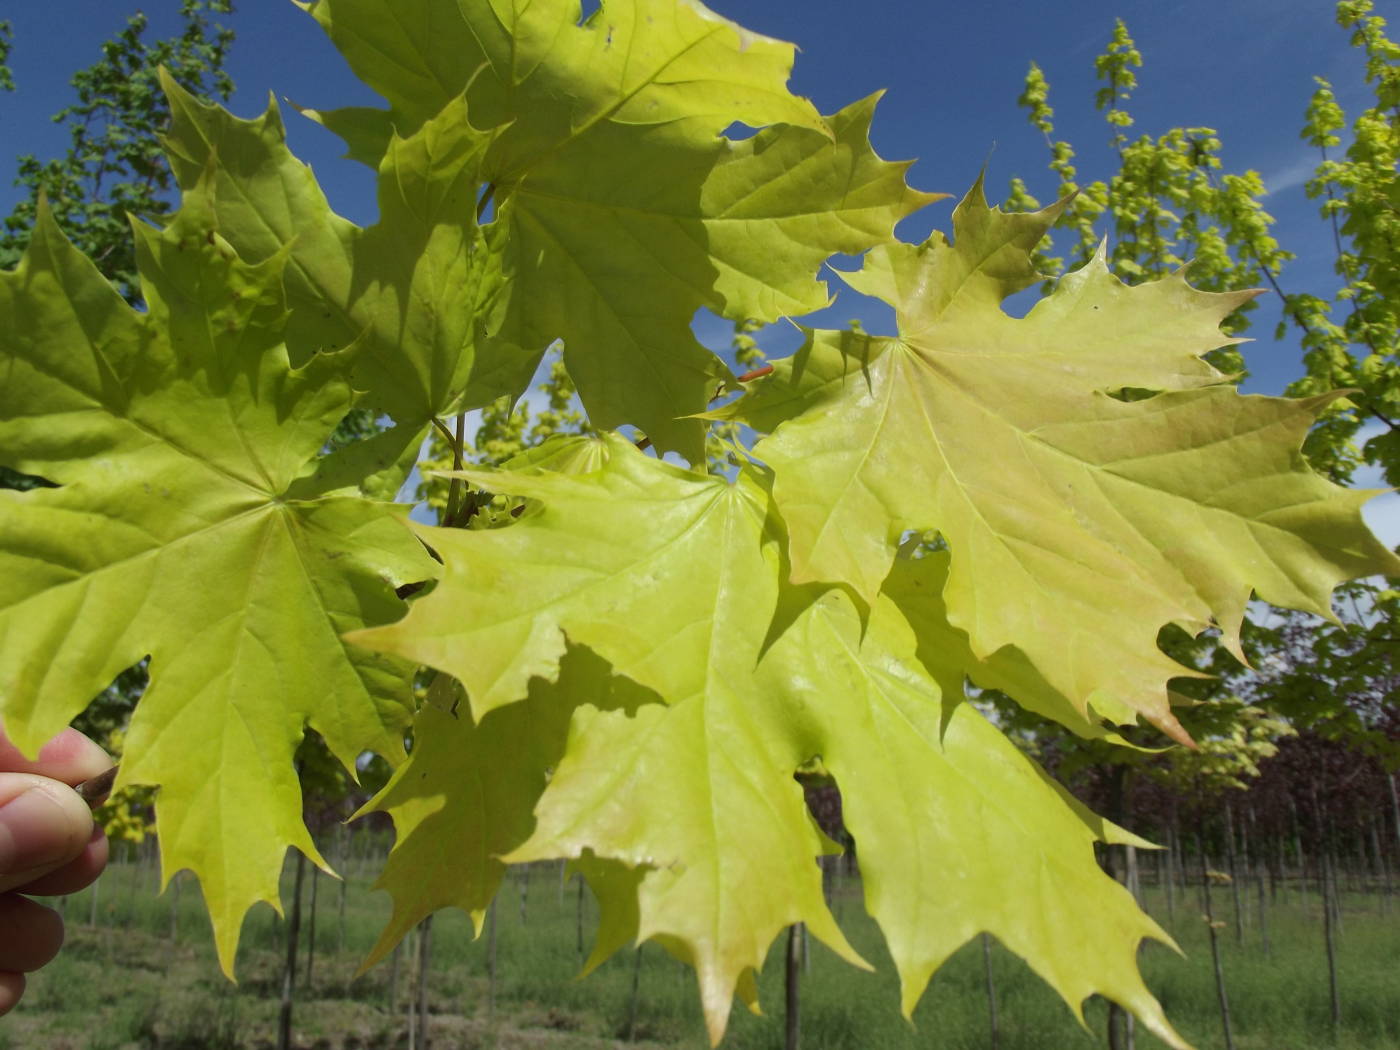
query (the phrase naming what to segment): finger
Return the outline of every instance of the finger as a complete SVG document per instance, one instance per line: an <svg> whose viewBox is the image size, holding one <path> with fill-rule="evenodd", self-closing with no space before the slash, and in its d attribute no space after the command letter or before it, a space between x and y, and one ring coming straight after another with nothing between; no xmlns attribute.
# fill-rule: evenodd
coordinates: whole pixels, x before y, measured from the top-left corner
<svg viewBox="0 0 1400 1050"><path fill-rule="evenodd" d="M72 789L54 780L28 773L0 773L0 893L24 885L71 862L83 853L92 835L93 823L90 810Z"/></svg>
<svg viewBox="0 0 1400 1050"><path fill-rule="evenodd" d="M99 827L95 827L86 847L80 855L66 865L15 888L19 892L32 895L49 896L73 893L91 884L100 875L108 860L108 842L104 831Z"/></svg>
<svg viewBox="0 0 1400 1050"><path fill-rule="evenodd" d="M102 748L78 731L70 728L64 730L42 747L36 759L27 758L0 728L0 771L35 773L61 781L71 786L98 775L111 766L112 761Z"/></svg>
<svg viewBox="0 0 1400 1050"><path fill-rule="evenodd" d="M64 939L62 919L57 912L18 894L1 894L0 899L0 971L30 972L40 968L52 960L61 947Z"/></svg>
<svg viewBox="0 0 1400 1050"><path fill-rule="evenodd" d="M0 1017L9 1012L18 1002L24 991L26 982L24 974L20 973L0 971Z"/></svg>

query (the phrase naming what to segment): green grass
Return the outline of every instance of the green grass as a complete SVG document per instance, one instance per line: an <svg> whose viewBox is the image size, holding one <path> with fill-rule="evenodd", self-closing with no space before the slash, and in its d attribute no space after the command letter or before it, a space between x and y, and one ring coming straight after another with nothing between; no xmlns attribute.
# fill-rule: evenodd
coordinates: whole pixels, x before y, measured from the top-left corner
<svg viewBox="0 0 1400 1050"><path fill-rule="evenodd" d="M184 879L179 892L156 897L151 866L116 862L100 881L96 926L88 926L93 900L86 891L66 903L70 942L56 962L34 977L19 1010L0 1022L0 1050L264 1050L274 1044L286 926L269 908L256 909L245 926L236 987L220 977L196 884ZM473 940L467 917L451 910L434 919L430 989L435 1047L547 1047L568 1050L621 1045L630 1010L634 955L626 951L578 981L576 887L560 885L557 867L537 865L530 874L525 920L519 909L521 878L512 876L498 900L496 1010L488 1011L486 939ZM1265 957L1256 927L1237 946L1232 926L1220 931L1238 1050L1392 1050L1400 1044L1400 912L1387 912L1378 894L1346 896L1339 951L1344 1023L1335 1040L1330 1024L1327 974L1316 898L1289 889L1268 912L1273 951ZM835 901L837 913L854 946L878 967L874 974L856 971L813 942L802 987L803 1050L982 1050L990 1045L982 951L977 941L965 947L936 975L909 1025L897 1014L898 986L881 939L851 887ZM407 951L401 961L396 1012L391 1012L390 964L355 979L353 972L389 914L388 898L369 889L373 868L350 865L343 930L339 918L340 883L320 878L316 957L310 985L299 990L295 1015L297 1045L312 1050L374 1050L402 1046L409 987ZM1188 956L1147 945L1140 959L1147 979L1180 1030L1202 1050L1223 1047L1206 930L1194 892L1177 902L1175 934ZM1085 1007L1092 1034L1078 1027L1067 1008L1016 957L996 946L992 954L1004 1050L1066 1050L1103 1046L1104 1006L1096 1000ZM693 976L654 945L643 949L633 1047L706 1047ZM759 978L766 1018L736 1006L725 1045L732 1050L774 1050L782 1045L782 938ZM1160 919L1167 911L1156 891L1149 891L1147 905ZM590 938L596 905L585 898L585 943ZM1218 917L1232 918L1228 893L1215 902ZM1163 1045L1141 1032L1136 1045L1145 1050Z"/></svg>

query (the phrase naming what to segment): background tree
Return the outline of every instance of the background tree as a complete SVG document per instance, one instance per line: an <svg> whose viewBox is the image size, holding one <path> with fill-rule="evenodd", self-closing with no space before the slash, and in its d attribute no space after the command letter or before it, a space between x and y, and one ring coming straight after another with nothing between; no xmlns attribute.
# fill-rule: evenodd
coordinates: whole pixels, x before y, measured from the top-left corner
<svg viewBox="0 0 1400 1050"><path fill-rule="evenodd" d="M67 128L71 144L63 156L42 160L30 153L18 156L15 184L29 191L0 226L0 270L14 266L28 243L40 195L46 196L57 220L66 233L132 304L140 300L127 215L153 219L171 212L175 184L158 140L169 122L169 108L158 81L158 70L163 64L176 79L200 96L227 101L234 87L224 65L234 32L209 16L233 13L233 0L181 0L182 30L175 36L147 42L148 18L140 12L129 16L123 29L102 45L102 57L70 79L78 101L59 110L51 119ZM10 22L0 22L0 89L15 89L7 62L13 42ZM0 466L0 488L27 489L43 482Z"/></svg>
<svg viewBox="0 0 1400 1050"><path fill-rule="evenodd" d="M1320 215L1331 226L1339 286L1330 293L1286 291L1276 279L1273 286L1284 297L1285 316L1301 332L1307 375L1288 391L1301 396L1339 388L1351 391L1315 433L1307 451L1315 463L1346 480L1361 461L1381 468L1390 485L1400 485L1400 256L1400 172L1400 45L1386 36L1386 20L1373 13L1373 0L1342 0L1337 7L1337 23L1351 32L1350 42L1362 56L1373 99L1349 124L1328 80L1319 76L1301 136L1319 151L1319 162L1305 189L1310 197L1321 202ZM1365 431L1370 434L1358 450L1354 442ZM1336 154L1349 130L1349 139L1340 157Z"/></svg>
<svg viewBox="0 0 1400 1050"><path fill-rule="evenodd" d="M1239 289L1263 284L1267 271L1292 258L1270 234L1274 219L1261 207L1265 189L1258 172L1228 173L1223 170L1222 142L1214 129L1202 126L1172 128L1159 135L1128 138L1134 120L1128 108L1143 59L1121 18L1104 53L1094 61L1101 84L1094 102L1108 126L1110 143L1120 161L1118 170L1106 178L1081 181L1072 144L1055 138L1054 111L1049 102L1050 86L1041 68L1032 62L1019 100L1033 126L1042 132L1051 155L1049 167L1059 180L1054 194L1067 203L1055 227L1070 233L1062 248L1050 237L1040 247L1037 257L1041 270L1052 278L1091 259L1106 236L1110 267L1127 283L1159 278L1190 261L1192 285L1210 290ZM1025 211L1041 206L1022 178L1012 178L1007 206ZM1211 361L1228 374L1243 374L1243 362L1235 350L1222 347ZM1223 328L1232 336L1246 331L1253 304L1248 302L1227 320Z"/></svg>
<svg viewBox="0 0 1400 1050"><path fill-rule="evenodd" d="M11 70L8 65L8 59L12 43L12 25L7 21L0 21L0 90L13 91L15 87Z"/></svg>
<svg viewBox="0 0 1400 1050"><path fill-rule="evenodd" d="M1282 298L1285 321L1274 335L1283 338L1289 325L1301 331L1307 376L1289 389L1297 397L1349 387L1357 393L1335 403L1309 438L1306 452L1317 468L1345 484L1361 461L1378 465L1395 484L1400 463L1394 423L1400 404L1396 346L1400 276L1396 255L1400 95L1400 48L1388 40L1369 0L1339 3L1336 16L1362 54L1376 99L1354 122L1344 160L1333 159L1346 123L1327 82L1322 78L1307 113L1302 137L1320 150L1320 164L1307 188L1332 228L1342 286L1329 294L1287 292L1285 266L1295 256L1277 242L1262 203L1266 188L1258 171L1226 172L1221 139L1210 127L1174 127L1158 135L1129 135L1134 122L1129 106L1143 59L1121 18L1094 66L1100 82L1094 103L1106 122L1119 169L1105 178L1082 180L1071 143L1056 138L1047 77L1032 63L1019 102L1045 139L1064 210L1057 223L1060 238L1047 237L1037 252L1041 271L1054 276L1085 262L1099 249L1105 219L1109 226L1108 260L1115 273L1128 284L1159 278L1190 261L1192 284L1217 291L1267 285ZM1140 771L1167 787L1167 812L1156 815L1163 840L1181 854L1183 814L1199 840L1222 813L1232 825L1231 803L1222 801L1222 787L1241 788L1282 736L1297 729L1325 731L1329 738L1382 754L1395 748L1396 594L1373 581L1358 581L1339 593L1338 621L1330 626L1308 615L1280 615L1246 627L1245 640L1255 672L1243 668L1208 635L1196 640L1164 631L1163 648L1187 667L1217 676L1214 681L1182 679L1177 686L1192 706L1180 716L1202 747L1195 753L1155 755L1054 733L1047 762L1112 819L1123 820L1133 811ZM1001 702L998 713L1021 728L1017 738L1040 749L1045 727ZM1113 1047L1132 1046L1131 1019L1112 1009L1109 1037ZM1007 206L1023 211L1039 205L1023 179L1012 179ZM1121 866L1106 852L1108 868L1132 886L1137 874L1133 849L1126 846ZM1211 355L1218 368L1243 378L1245 362L1228 346ZM1238 335L1250 327L1251 302L1228 318L1223 330ZM1369 422L1384 428L1358 449L1355 437ZM1233 868L1234 833L1224 835Z"/></svg>
<svg viewBox="0 0 1400 1050"><path fill-rule="evenodd" d="M15 265L27 244L40 195L45 195L61 228L93 261L131 303L140 299L127 216L156 220L171 211L174 181L159 141L169 121L169 108L158 78L162 66L192 94L227 102L234 85L223 65L234 37L233 30L210 17L233 13L233 0L181 0L181 32L153 42L145 40L149 19L140 12L128 17L125 27L102 46L102 57L70 80L78 100L58 111L52 119L68 129L71 144L64 156L42 160L29 153L18 157L16 183L30 191L5 220L0 236L0 269Z"/></svg>

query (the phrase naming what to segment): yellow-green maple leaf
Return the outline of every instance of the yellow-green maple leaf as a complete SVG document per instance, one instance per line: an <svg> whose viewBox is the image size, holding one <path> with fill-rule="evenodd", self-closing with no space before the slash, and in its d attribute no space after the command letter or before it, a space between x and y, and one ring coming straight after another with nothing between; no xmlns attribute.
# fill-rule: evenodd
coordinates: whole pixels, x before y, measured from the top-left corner
<svg viewBox="0 0 1400 1050"><path fill-rule="evenodd" d="M282 335L287 315L282 283L285 252L245 265L219 236L206 197L195 191L165 232L135 226L146 313L133 311L58 230L45 208L19 268L0 277L0 459L13 468L45 477L58 487L0 492L0 710L8 734L30 752L59 730L123 669L149 654L151 683L133 716L117 784L156 784L163 871L195 870L211 912L221 964L231 972L244 912L259 899L278 905L278 880L288 844L324 865L304 824L292 754L309 724L349 770L365 748L400 758L411 707L410 665L345 645L341 632L401 614L394 585L431 576L434 569L403 524L404 509L339 495L297 500L287 494L352 403L344 354L314 356L300 369L290 368Z"/></svg>
<svg viewBox="0 0 1400 1050"><path fill-rule="evenodd" d="M483 314L486 329L506 347L540 351L557 339L591 421L600 428L636 424L662 450L678 450L695 464L703 458L703 426L689 417L704 410L727 369L689 330L701 306L733 319L770 320L823 307L830 296L816 272L830 254L860 252L890 236L895 222L934 197L909 190L903 179L907 165L880 161L867 140L873 97L826 119L786 89L793 48L743 30L692 0L608 0L582 26L572 0L461 0L459 25L438 4L321 0L311 8L363 79L391 101L390 119L413 126L463 91L467 104L458 116L493 134L479 174L495 212L483 230L503 273ZM734 142L721 133L736 120L764 129L751 138ZM344 119L361 129L363 113Z"/></svg>
<svg viewBox="0 0 1400 1050"><path fill-rule="evenodd" d="M1371 494L1340 489L1309 470L1298 449L1325 398L1300 401L1240 395L1199 356L1226 342L1218 323L1252 293L1211 294L1191 289L1182 273L1132 288L1117 282L1099 255L1020 319L1001 312L1000 300L1036 280L1026 254L1052 222L1053 212L1010 215L987 209L979 184L955 212L953 244L936 235L921 246L894 244L874 249L850 284L897 307L899 338L813 331L801 351L726 413L771 433L754 450L775 471L774 495L791 536L793 580L847 582L868 602L875 601L904 530L938 530L952 549L952 566L944 594L950 622L966 633L979 660L1015 646L1044 680L1082 712L1095 695L1144 714L1168 732L1184 737L1169 709L1166 680L1184 672L1155 645L1160 628L1173 622L1194 633L1216 624L1232 649L1250 596L1328 616L1330 591L1341 580L1400 567L1363 524L1358 508ZM1113 396L1126 387L1164 392L1137 401Z"/></svg>
<svg viewBox="0 0 1400 1050"><path fill-rule="evenodd" d="M844 592L832 589L817 599L795 594L800 610L758 669L768 697L781 697L789 719L788 733L807 739L841 789L843 821L859 844L866 906L880 925L901 978L903 1011L910 1016L930 977L954 951L981 932L990 932L1049 983L1083 1021L1082 1002L1101 993L1129 1009L1171 1047L1185 1047L1137 972L1136 955L1143 938L1173 941L1094 860L1093 841L1147 844L1087 812L961 697L961 667L947 667L960 688L945 694L916 655L919 639L890 599L879 596L866 624Z"/></svg>
<svg viewBox="0 0 1400 1050"><path fill-rule="evenodd" d="M680 469L641 454L625 439L609 437L610 457L602 470L582 476L476 471L462 472L492 490L539 499L540 509L508 528L478 532L421 527L420 534L444 559L444 579L399 623L351 634L352 641L410 657L455 675L466 687L472 710L482 722L526 695L532 676L557 679L566 641L588 646L621 674L664 700L628 711L598 709L588 689L577 689L567 750L550 780L550 804L537 810L538 828L508 860L594 855L650 870L638 887L640 937L658 937L696 966L711 1036L722 1033L735 990L751 994L748 972L760 966L773 939L785 926L801 921L843 957L859 962L824 903L816 857L825 850L792 774L809 756L757 696L754 673L776 604L781 554L767 493L746 473L735 484Z"/></svg>
<svg viewBox="0 0 1400 1050"><path fill-rule="evenodd" d="M255 120L238 119L217 105L203 104L166 76L173 121L163 141L177 179L185 190L203 182L222 236L250 263L286 253L285 281L291 314L286 335L294 362L314 352L359 344L349 375L364 404L390 416L397 425L328 459L307 488L334 489L352 481L391 499L411 466L426 426L435 415L477 407L521 391L533 373L537 357L494 341L488 350L481 345L479 308L500 278L499 261L486 250L476 216L481 164L489 139L464 121L461 98L406 137L391 135L378 162L379 222L363 229L334 213L308 167L289 152L276 103Z"/></svg>
<svg viewBox="0 0 1400 1050"><path fill-rule="evenodd" d="M881 594L890 598L915 631L919 657L947 696L958 697L964 694L964 678L969 678L978 688L998 690L1015 698L1022 707L1055 721L1085 738L1102 738L1124 746L1132 746L1121 735L1109 730L1102 722L1129 723L1136 717L1134 711L1114 696L1098 691L1089 696L1084 710L1048 682L1022 652L1012 647L1004 647L982 659L973 653L967 633L951 624L943 596L950 566L949 552L945 550L918 557L898 557L882 586Z"/></svg>
<svg viewBox="0 0 1400 1050"><path fill-rule="evenodd" d="M1165 937L1093 860L1092 840L1135 841L1083 811L961 699L966 644L932 648L921 665L913 631L891 600L881 596L864 635L853 604L813 587L783 591L782 528L764 483L745 468L734 483L681 471L611 437L605 466L585 475L471 471L466 475L494 490L529 496L540 505L515 525L487 532L422 528L421 535L446 561L442 581L400 623L355 633L352 640L421 660L460 676L485 726L548 678L575 708L565 748L536 805L534 831L504 861L574 858L605 896L597 957L632 939L655 939L696 967L711 1037L722 1035L733 995L753 999L753 975L780 929L798 920L857 963L823 903L815 857L829 848L807 815L794 773L818 756L843 787L849 825L861 843L868 900L891 945L911 1011L933 970L967 938L988 929L1025 957L1078 1011L1082 998L1097 992L1116 998L1175 1046L1183 1046L1142 984L1133 961L1142 937ZM566 641L586 646L664 702L601 710L594 687L559 672ZM455 767L446 759L421 774L442 784ZM926 625L939 615L934 603L912 601ZM440 891L417 889L404 877L395 898ZM471 857L479 847L469 834L455 850ZM939 679L956 683L956 694L943 696ZM469 864L461 892L476 884ZM935 557L924 572L944 571Z"/></svg>

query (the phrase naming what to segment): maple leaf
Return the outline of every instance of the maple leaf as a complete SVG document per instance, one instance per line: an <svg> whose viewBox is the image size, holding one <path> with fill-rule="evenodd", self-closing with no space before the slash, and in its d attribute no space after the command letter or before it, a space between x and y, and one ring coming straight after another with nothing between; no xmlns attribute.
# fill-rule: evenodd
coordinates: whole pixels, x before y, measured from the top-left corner
<svg viewBox="0 0 1400 1050"><path fill-rule="evenodd" d="M411 711L410 664L346 646L341 632L401 615L395 584L431 577L435 568L403 525L404 509L337 495L298 500L287 495L353 401L343 374L349 353L312 356L301 369L290 368L284 343L283 252L253 266L240 260L220 237L206 198L195 191L163 233L136 224L137 255L148 312L134 312L61 234L44 207L19 269L0 276L0 449L8 466L50 479L58 487L0 493L0 706L8 733L30 753L60 729L123 669L149 654L151 682L132 719L118 784L159 784L157 806L164 877L187 866L198 874L211 912L221 965L231 973L243 914L258 899L278 905L278 879L286 846L293 845L325 868L301 817L300 791L291 756L309 724L349 770L367 747L397 760Z"/></svg>
<svg viewBox="0 0 1400 1050"><path fill-rule="evenodd" d="M599 448L603 466L591 473L573 475L544 471L465 470L453 473L490 490L542 501L539 511L514 526L481 532L413 525L426 544L443 558L442 580L433 593L414 603L403 620L350 635L354 643L388 650L453 675L465 687L475 718L525 697L531 677L554 678L567 640L595 649L619 672L673 702L705 692L716 659L755 657L767 627L764 599L753 599L751 576L765 577L750 500L720 479L705 477L646 456L620 435L611 434L587 442ZM724 618L725 602L748 593L748 621L740 624ZM777 594L776 574L766 604L770 612ZM633 615L616 615L625 606Z"/></svg>
<svg viewBox="0 0 1400 1050"><path fill-rule="evenodd" d="M1013 697L1023 707L1067 727L1083 738L1102 739L1127 747L1137 747L1103 725L1100 719L1119 724L1132 722L1136 713L1116 697L1099 691L1089 696L1083 710L1048 682L1020 650L1007 646L982 659L973 653L967 633L951 624L943 597L950 566L950 554L945 549L918 557L898 557L880 592L891 600L916 632L919 659L947 696L963 696L965 676L979 688L998 690Z"/></svg>
<svg viewBox="0 0 1400 1050"><path fill-rule="evenodd" d="M350 640L406 656L452 674L465 685L474 715L482 722L526 695L532 676L556 680L566 642L587 646L627 678L666 701L626 710L598 710L589 689L577 690L568 748L550 780L531 839L504 858L511 862L586 854L651 868L638 887L639 937L660 939L695 965L712 1038L722 1033L734 990L753 991L747 972L760 966L775 935L799 920L840 955L863 966L825 906L815 857L825 850L792 774L809 756L757 696L754 673L778 595L780 550L767 493L746 473L734 483L685 471L644 455L624 439L611 435L608 463L587 475L469 471L460 473L494 490L541 500L538 511L505 529L476 532L420 527L420 536L444 558L444 577L401 623L351 633Z"/></svg>
<svg viewBox="0 0 1400 1050"><path fill-rule="evenodd" d="M1182 740L1188 739L1169 710L1166 681L1185 672L1155 645L1160 627L1174 623L1193 633L1218 624L1226 644L1238 653L1238 628L1250 596L1330 617L1330 589L1348 577L1400 570L1400 562L1369 533L1358 510L1370 493L1342 490L1309 470L1298 449L1326 397L1301 401L1238 395L1199 355L1225 343L1218 322L1255 293L1206 293L1191 288L1181 273L1133 288L1110 275L1101 253L1020 319L1001 312L1000 300L1036 280L1027 253L1053 221L1054 210L1015 216L988 209L979 184L955 211L953 244L936 234L924 244L876 247L849 283L896 306L900 337L876 338L849 332L811 332L804 347L723 414L771 433L754 450L775 471L774 495L791 535L792 580L847 582L869 603L881 589L903 530L939 530L954 556L944 595L949 623L965 632L978 660L1011 645L1082 714L1091 697L1115 698ZM1164 391L1141 401L1112 396L1124 388Z"/></svg>
<svg viewBox="0 0 1400 1050"><path fill-rule="evenodd" d="M534 829L533 809L564 749L574 694L587 695L597 706L627 708L654 699L628 681L615 678L606 664L588 650L575 648L562 659L560 685L538 678L531 681L527 698L474 720L455 681L439 674L414 722L414 749L385 786L355 817L378 810L392 816L397 840L374 887L391 893L394 912L361 967L361 973L383 958L403 936L431 912L453 905L469 913L479 935L488 907L507 869L499 857L524 843Z"/></svg>
<svg viewBox="0 0 1400 1050"><path fill-rule="evenodd" d="M365 392L362 403L389 414L398 426L349 448L320 467L331 488L388 472L372 494L392 497L413 463L426 425L436 415L483 406L504 395L517 395L532 375L538 358L496 341L487 352L480 352L479 303L500 278L498 261L485 247L475 217L482 159L489 140L451 110L424 122L409 137L390 136L378 164L379 222L365 230L334 213L307 166L288 150L280 114L274 102L255 120L238 119L217 105L201 103L167 76L163 79L173 117L164 144L181 188L204 182L222 235L246 261L258 262L283 252L290 317L286 336L294 359L359 343L349 374L355 389Z"/></svg>
<svg viewBox="0 0 1400 1050"><path fill-rule="evenodd" d="M823 307L829 294L814 274L830 254L860 252L890 236L895 221L936 197L911 191L903 182L907 165L882 162L867 142L873 98L826 119L786 90L792 46L751 34L689 0L609 0L582 26L569 0L503 3L462 0L459 26L436 5L419 2L395 8L391 19L382 1L322 0L311 8L364 80L392 102L387 120L412 127L464 90L467 106L460 118L493 130L480 173L495 214L483 230L504 274L485 310L487 330L510 347L543 348L562 338L566 363L592 421L602 429L634 423L659 447L702 462L703 428L690 416L703 411L727 368L690 333L690 320L701 306L733 319L770 320ZM734 121L770 128L738 143L720 135ZM363 113L347 120L362 131Z"/></svg>
<svg viewBox="0 0 1400 1050"><path fill-rule="evenodd" d="M807 740L841 788L843 820L859 845L866 906L883 931L902 981L902 1011L910 1017L932 973L958 948L982 931L990 932L1057 990L1083 1024L1082 1002L1092 994L1103 994L1128 1008L1171 1047L1186 1047L1142 982L1135 956L1144 937L1175 944L1095 862L1093 842L1148 844L1089 813L962 698L960 675L955 693L943 690L916 655L920 640L889 598L879 595L866 624L844 592L835 588L812 600L810 586L788 598L800 607L759 668L767 698L784 698L788 734Z"/></svg>
<svg viewBox="0 0 1400 1050"><path fill-rule="evenodd" d="M1095 863L1092 840L1144 843L1086 813L962 700L963 653L948 626L923 666L912 629L890 598L880 596L864 637L854 604L819 587L783 590L782 531L765 485L746 468L733 483L669 467L612 436L606 465L587 475L462 471L481 485L540 501L534 512L506 529L478 533L422 527L419 533L445 559L444 578L401 622L351 634L353 641L408 656L460 676L482 724L534 701L543 677L574 707L567 743L534 807L534 831L500 858L511 863L568 856L597 888L604 908L592 964L630 940L654 939L696 968L711 1038L719 1040L733 995L753 1001L753 975L778 931L797 920L859 965L822 902L815 856L831 848L807 815L794 773L817 755L842 786L849 824L861 842L868 900L890 943L911 1011L934 969L969 937L988 929L1028 960L1075 1008L1096 991L1122 1002L1174 1046L1182 1046L1132 963L1142 937L1169 939ZM566 644L584 645L662 702L621 708L597 701L597 685L559 673ZM909 601L927 626L939 610L915 592L941 583L947 560L936 556L912 565ZM426 776L443 783L458 768L444 761ZM404 877L399 894L418 900L426 892ZM460 893L475 892L469 864ZM1007 866L1007 856L1035 858L1032 863ZM468 835L456 850L474 857Z"/></svg>
<svg viewBox="0 0 1400 1050"><path fill-rule="evenodd" d="M545 132L545 147L571 134L571 127L609 118L640 125L692 120L716 135L737 120L754 127L781 122L822 129L821 118L808 102L785 89L793 60L794 46L748 31L693 0L610 0L580 25L578 0L460 0L455 6L428 0L320 0L300 5L319 22L360 78L391 104L376 117L364 109L315 113L333 127L341 118L358 128L365 144L376 138L372 126L412 132L471 84L474 104L484 108L482 127L523 119L530 125L526 140ZM554 104L531 108L523 100L551 94L570 98L569 109ZM533 81L523 92L521 80Z"/></svg>

